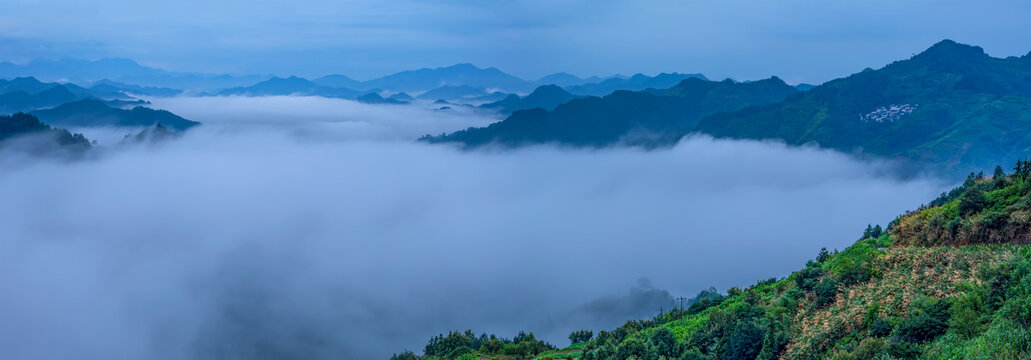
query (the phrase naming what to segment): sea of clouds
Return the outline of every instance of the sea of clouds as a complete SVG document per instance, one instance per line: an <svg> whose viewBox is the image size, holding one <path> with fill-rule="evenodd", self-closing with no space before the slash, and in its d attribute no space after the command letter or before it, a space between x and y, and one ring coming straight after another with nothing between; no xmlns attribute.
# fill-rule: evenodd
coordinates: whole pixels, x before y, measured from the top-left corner
<svg viewBox="0 0 1031 360"><path fill-rule="evenodd" d="M933 179L891 177L890 165L814 148L791 148L777 143L688 138L671 149L569 149L550 146L472 151L414 142L416 137L491 123L498 117L466 108L439 110L428 104L393 106L308 97L153 99L154 105L205 124L170 142L138 146L102 145L95 155L79 161L0 159L0 291L0 357L14 359L106 358L111 359L257 358L384 359L404 349L419 350L432 334L469 329L511 337L518 330L532 331L558 345L566 345L565 335L574 328L612 328L632 316L652 316L669 296L690 296L711 285L723 290L797 270L821 248L843 248L855 240L869 222L881 224L932 199L947 186Z"/></svg>

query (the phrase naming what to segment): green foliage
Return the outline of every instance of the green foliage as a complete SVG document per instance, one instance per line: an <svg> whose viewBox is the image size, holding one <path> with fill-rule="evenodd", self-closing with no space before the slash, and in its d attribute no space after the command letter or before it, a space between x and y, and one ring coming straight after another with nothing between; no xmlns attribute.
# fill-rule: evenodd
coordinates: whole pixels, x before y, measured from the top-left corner
<svg viewBox="0 0 1031 360"><path fill-rule="evenodd" d="M427 360L475 356L498 356L502 359L559 359L569 355L580 360L739 359L839 359L1031 359L1031 344L1028 328L1031 323L1031 247L1007 244L933 247L913 246L914 223L938 221L939 231L955 219L962 224L957 233L965 237L974 237L981 220L993 212L1013 215L1031 208L1026 180L1014 174L1003 188L991 189L993 183L975 173L963 187L963 192L951 191L945 195L952 199L893 220L886 231L870 225L863 239L839 252L822 251L802 269L783 279L771 278L743 288L734 287L724 296L711 289L700 292L686 309L675 309L650 319L631 320L611 331L599 331L595 338L590 330L573 331L569 339L576 345L559 352L530 333L520 332L511 341L484 335L477 337L470 331L436 336L427 347ZM960 211L961 198L975 190L985 197L983 209L965 216ZM1004 220L1003 227L1017 236L1022 236L1011 220ZM1031 162L1018 165L1019 170L1031 173Z"/></svg>
<svg viewBox="0 0 1031 360"><path fill-rule="evenodd" d="M870 327L870 336L875 337L884 337L889 335L893 330L891 323L885 319L875 319L872 323Z"/></svg>
<svg viewBox="0 0 1031 360"><path fill-rule="evenodd" d="M948 327L950 316L950 308L951 304L949 301L936 299L925 299L922 303L915 307L915 315L906 319L900 324L896 330L896 336L901 340L913 343L922 343L933 340L937 336L944 334Z"/></svg>
<svg viewBox="0 0 1031 360"><path fill-rule="evenodd" d="M406 350L398 354L395 354L391 356L390 360L418 360L418 358L413 352L409 351Z"/></svg>
<svg viewBox="0 0 1031 360"><path fill-rule="evenodd" d="M960 199L959 206L960 215L968 215L978 213L986 207L988 203L983 191L977 188L971 188L964 192Z"/></svg>
<svg viewBox="0 0 1031 360"><path fill-rule="evenodd" d="M862 341L858 347L851 351L843 351L835 354L832 360L872 360L885 351L886 343L882 338L871 338Z"/></svg>
<svg viewBox="0 0 1031 360"><path fill-rule="evenodd" d="M664 327L660 327L651 333L650 340L652 346L658 356L663 356L668 359L674 359L679 358L681 350L678 345L677 341L673 332L668 328Z"/></svg>
<svg viewBox="0 0 1031 360"><path fill-rule="evenodd" d="M896 341L892 342L889 342L884 351L888 355L897 359L918 359L922 354L922 349L919 345L904 341Z"/></svg>
<svg viewBox="0 0 1031 360"><path fill-rule="evenodd" d="M655 349L642 338L634 336L627 339L616 348L615 359L626 359L635 358L641 360L657 360L657 355Z"/></svg>
<svg viewBox="0 0 1031 360"><path fill-rule="evenodd" d="M813 290L815 295L814 306L818 309L823 307L833 302L835 299L839 290L838 285L838 281L832 277L826 277L815 286Z"/></svg>
<svg viewBox="0 0 1031 360"><path fill-rule="evenodd" d="M577 330L570 333L568 337L572 345L573 344L579 344L584 343L590 340L593 336L593 330Z"/></svg>

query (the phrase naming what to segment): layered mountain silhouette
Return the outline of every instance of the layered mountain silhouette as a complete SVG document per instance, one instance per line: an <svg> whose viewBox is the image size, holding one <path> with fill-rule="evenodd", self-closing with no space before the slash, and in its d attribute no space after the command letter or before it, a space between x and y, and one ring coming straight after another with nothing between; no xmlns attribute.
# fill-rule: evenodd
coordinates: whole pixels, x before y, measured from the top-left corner
<svg viewBox="0 0 1031 360"><path fill-rule="evenodd" d="M703 74L696 74L662 73L653 77L641 74L637 74L628 78L616 77L606 79L600 82L590 83L567 87L566 90L572 93L580 95L603 96L619 90L623 90L638 91L650 88L661 89L668 88L676 85L685 79L690 78L707 79Z"/></svg>
<svg viewBox="0 0 1031 360"><path fill-rule="evenodd" d="M518 110L523 110L537 108L541 108L547 110L551 110L564 103L578 97L570 93L555 85L544 85L536 89L530 94L524 97L512 94L502 100L486 104L479 106L482 108L499 110L499 112L508 114Z"/></svg>
<svg viewBox="0 0 1031 360"><path fill-rule="evenodd" d="M45 81L57 81L87 84L106 80L128 84L145 84L152 87L193 90L197 92L208 91L243 86L271 78L264 75L243 75L239 76L220 74L211 74L180 72L172 72L142 65L130 59L118 58L105 58L97 60L69 59L50 60L46 59L37 59L25 64L16 64L8 62L0 62L0 78L11 78L32 76Z"/></svg>
<svg viewBox="0 0 1031 360"><path fill-rule="evenodd" d="M352 99L364 94L358 91L347 88L324 86L303 78L291 76L287 78L275 77L247 87L238 87L224 90L217 93L217 95L227 96L232 95L255 96L296 95L329 97L332 98L345 98Z"/></svg>
<svg viewBox="0 0 1031 360"><path fill-rule="evenodd" d="M572 100L549 111L542 109L514 112L508 119L484 128L472 128L450 134L424 137L425 142L457 142L468 148L494 143L506 146L547 143L577 146L605 146L620 143L651 147L668 145L691 133L707 134L720 138L747 139L775 139L792 145L813 144L832 149L900 160L915 171L930 169L959 177L973 170L1011 162L1031 154L1031 55L1001 59L988 56L980 47L964 45L947 39L912 57L875 70L870 69L816 86L799 86L800 92L775 78L749 83L713 82L691 77L670 88L615 92L607 96ZM501 108L516 104L515 96L492 105Z"/></svg>
<svg viewBox="0 0 1031 360"><path fill-rule="evenodd" d="M386 98L384 98L380 95L374 92L370 92L370 93L357 97L356 100L363 103L370 104L406 104L410 102L406 100L402 100L398 98L393 96Z"/></svg>
<svg viewBox="0 0 1031 360"><path fill-rule="evenodd" d="M120 127L148 127L159 124L178 131L182 131L199 124L163 110L156 110L140 106L128 110L110 107L103 102L95 99L86 99L65 104L54 108L35 111L31 113L47 124L65 127L103 127L107 126Z"/></svg>
<svg viewBox="0 0 1031 360"><path fill-rule="evenodd" d="M536 83L542 85L556 85L560 87L565 87L581 85L593 83L599 83L605 80L603 78L595 76L587 78L583 78L564 72L560 72L544 76L536 81Z"/></svg>
<svg viewBox="0 0 1031 360"><path fill-rule="evenodd" d="M120 91L97 91L92 88L88 89L72 84L44 83L32 77L25 77L9 80L0 80L0 114L9 114L17 112L26 112L38 109L54 107L65 103L88 98L101 99L111 104L120 104L139 103L142 102Z"/></svg>
<svg viewBox="0 0 1031 360"><path fill-rule="evenodd" d="M590 97L571 100L549 111L542 108L517 111L506 119L483 128L471 128L442 136L425 136L421 140L434 143L457 142L466 147L474 147L492 144L507 146L553 143L575 146L601 147L623 143L650 146L664 145L676 142L683 133L692 129L702 117L719 112L738 110L749 106L775 103L798 91L778 78L774 78L748 83L737 83L730 81L714 82L692 77L684 80L675 86L661 91L618 91L604 97Z"/></svg>

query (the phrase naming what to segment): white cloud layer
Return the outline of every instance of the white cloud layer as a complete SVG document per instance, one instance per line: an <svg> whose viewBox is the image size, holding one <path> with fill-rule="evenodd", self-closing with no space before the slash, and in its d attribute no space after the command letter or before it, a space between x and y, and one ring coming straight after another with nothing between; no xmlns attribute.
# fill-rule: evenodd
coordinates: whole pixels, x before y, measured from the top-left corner
<svg viewBox="0 0 1031 360"><path fill-rule="evenodd" d="M724 289L796 270L821 247L843 248L856 238L867 223L881 223L934 197L943 187L929 179L899 180L881 175L884 164L860 162L833 152L768 143L689 138L673 149L648 152L631 149L587 151L544 147L510 151L468 152L398 140L491 119L435 116L433 111L393 107L319 108L321 100L301 98L242 99L182 100L161 104L173 111L207 123L175 141L149 147L111 149L98 158L77 162L0 163L11 170L0 172L0 285L0 358L62 359L67 358L153 359L274 357L376 359L407 348L417 351L435 333L468 328L511 336L519 329L535 330L546 318L602 296L623 291L642 276L676 296L692 294L711 285ZM561 345L568 330L582 324L560 324L543 335Z"/></svg>

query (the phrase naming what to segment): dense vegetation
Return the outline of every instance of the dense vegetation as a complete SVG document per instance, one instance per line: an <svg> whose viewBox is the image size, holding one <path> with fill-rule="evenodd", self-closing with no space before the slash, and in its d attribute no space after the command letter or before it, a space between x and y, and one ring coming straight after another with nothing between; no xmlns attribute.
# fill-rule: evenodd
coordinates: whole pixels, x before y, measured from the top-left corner
<svg viewBox="0 0 1031 360"><path fill-rule="evenodd" d="M517 111L506 119L483 128L471 128L450 134L424 137L420 140L430 142L457 142L469 147L496 144L506 146L546 143L599 147L618 143L656 145L675 143L683 132L693 129L699 119L710 114L741 109L747 106L774 103L798 91L777 78L773 78L749 83L737 83L730 81L715 82L694 78L688 78L672 88L637 92L619 91L603 97L590 97L571 100L550 111L540 108Z"/></svg>
<svg viewBox="0 0 1031 360"><path fill-rule="evenodd" d="M804 268L784 278L770 278L743 289L733 287L724 294L707 293L685 309L675 309L646 320L631 320L611 331L578 331L570 334L571 345L564 349L510 354L472 345L453 355L434 348L451 336L434 338L421 358L410 352L396 359L546 359L617 360L816 359L852 360L859 359L1031 359L1031 248L1024 246L1031 241L1028 216L1031 212L1031 162L1019 160L1010 176L999 166L991 176L972 174L964 184L922 207L897 218L886 227L868 226L855 244L841 251L821 250Z"/></svg>

